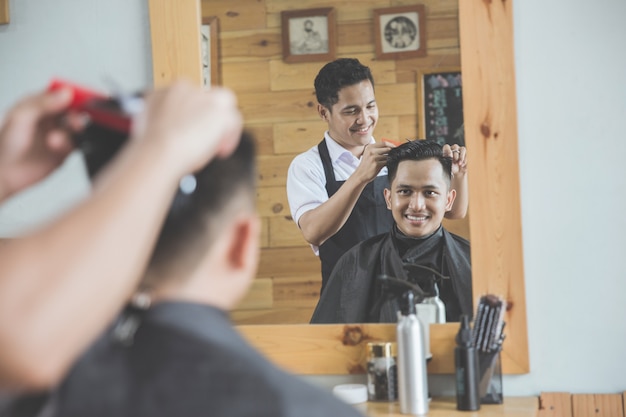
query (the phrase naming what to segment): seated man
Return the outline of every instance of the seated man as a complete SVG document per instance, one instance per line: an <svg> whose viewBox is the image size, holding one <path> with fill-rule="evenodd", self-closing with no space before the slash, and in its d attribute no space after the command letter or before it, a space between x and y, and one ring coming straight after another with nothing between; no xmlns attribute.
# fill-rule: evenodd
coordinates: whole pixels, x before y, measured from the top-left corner
<svg viewBox="0 0 626 417"><path fill-rule="evenodd" d="M426 296L439 297L445 306L447 321L458 321L461 314L472 314L472 291L469 241L445 231L441 223L445 213L452 207L455 197L455 190L450 189L451 175L451 158L443 156L441 146L434 141L426 140L414 140L389 150L387 166L390 188L383 190L387 206L392 213L395 225L390 232L373 237L355 246L340 258L331 275L327 288L322 294L311 319L311 323L397 322L398 298L389 289L389 285L378 278L384 276L411 282L420 286Z"/></svg>
<svg viewBox="0 0 626 417"><path fill-rule="evenodd" d="M244 295L256 273L259 250L260 221L256 212L254 144L245 134L238 147L230 157L213 161L180 187L161 232L138 293L110 330L103 335L75 365L60 386L45 399L41 415L62 416L131 416L135 417L182 416L360 416L355 408L296 377L287 374L268 362L237 333L229 321L227 311L235 306ZM35 407L24 398L13 409L22 412Z"/></svg>

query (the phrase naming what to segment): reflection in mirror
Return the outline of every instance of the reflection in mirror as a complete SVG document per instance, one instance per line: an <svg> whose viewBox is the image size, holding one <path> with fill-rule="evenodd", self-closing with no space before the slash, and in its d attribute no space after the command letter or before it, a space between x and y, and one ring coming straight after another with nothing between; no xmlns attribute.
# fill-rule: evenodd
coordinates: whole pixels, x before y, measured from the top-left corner
<svg viewBox="0 0 626 417"><path fill-rule="evenodd" d="M308 323L319 299L321 283L319 261L291 218L285 188L287 169L294 157L319 143L327 126L320 120L315 108L317 104L313 91L313 80L326 61L303 63L285 63L279 53L281 44L274 45L273 40L280 42L278 20L274 22L284 4L270 0L262 7L253 6L251 2L233 11L247 15L246 19L222 18L222 5L206 0L201 3L203 16L216 15L220 17L221 64L223 84L237 91L247 125L259 139L259 210L263 221L262 252L257 278L247 297L232 316L237 324L265 324ZM380 113L374 136L378 140L389 137L399 140L418 138L423 121L418 110L420 89L418 74L426 74L437 69L459 69L461 65L458 32L458 11L455 1L429 6L426 11L426 26L440 29L425 34L428 51L427 56L404 59L376 60L373 55L374 38L358 36L372 24L372 9L388 6L381 0L364 7L360 5L342 5L338 12L338 45L354 45L343 56L356 58L371 69L376 83L376 98ZM462 220L444 220L444 226L453 233L469 239L469 214ZM255 28L276 24L263 32ZM257 7L253 18L247 7ZM308 2L306 6L316 6L315 2ZM273 55L274 46L278 55Z"/></svg>
<svg viewBox="0 0 626 417"><path fill-rule="evenodd" d="M219 27L219 19L215 16L210 16L202 19L201 30L202 71L203 85L208 88L213 85L219 85L221 82L219 59L218 39Z"/></svg>
<svg viewBox="0 0 626 417"><path fill-rule="evenodd" d="M418 65L416 60L376 61L372 60L371 9L357 3L342 4L339 14L339 54L357 57L376 73L376 94L379 107L386 109L376 128L377 137L413 138L418 127L415 91L415 72L421 68L457 67L461 65L459 52L459 27L463 38L464 115L467 146L471 151L469 180L473 251L472 260L474 294L504 294L511 309L507 313L507 336L503 358L503 370L507 373L528 373L524 282L521 247L516 115L511 7L501 7L500 3L453 0L428 4L428 54ZM220 19L221 68L224 84L236 91L245 120L258 139L261 187L257 205L263 218L262 255L255 287L248 298L246 307L232 315L237 322L307 323L319 295L319 262L303 240L288 213L285 191L284 175L293 156L308 149L321 140L320 121L313 115L315 102L310 82L320 68L312 64L286 64L280 60L279 14L285 3L275 0L243 0L235 4L209 0L202 0L203 16L217 15ZM193 2L177 1L178 9L187 11L187 15L170 13L171 0L150 0L150 25L152 37L154 85L160 85L182 75L200 82L200 45L194 46L199 28L192 24L198 12ZM267 326L240 326L241 331L252 337L256 346L276 358L292 356L282 354L296 333L299 344L318 326L271 325ZM431 352L448 352L452 346L457 325L431 325ZM326 349L303 349L307 352L335 352L335 344L342 339L338 328L323 329ZM314 7L318 3L306 0L302 7ZM442 357L441 366L449 365L449 358ZM446 372L445 368L435 367L437 372Z"/></svg>

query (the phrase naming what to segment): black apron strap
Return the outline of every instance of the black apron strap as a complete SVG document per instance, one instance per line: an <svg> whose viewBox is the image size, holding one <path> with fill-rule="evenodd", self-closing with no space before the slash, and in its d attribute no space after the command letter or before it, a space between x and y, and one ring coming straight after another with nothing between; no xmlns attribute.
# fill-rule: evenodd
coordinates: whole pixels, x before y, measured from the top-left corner
<svg viewBox="0 0 626 417"><path fill-rule="evenodd" d="M319 254L322 266L322 292L336 263L341 256L352 247L364 240L379 234L388 232L393 224L391 212L387 209L383 189L389 186L387 176L379 176L365 187L346 222L339 231L322 244L319 249ZM345 181L337 181L335 177L332 164L325 139L317 145L326 177L326 188L329 198L333 196Z"/></svg>

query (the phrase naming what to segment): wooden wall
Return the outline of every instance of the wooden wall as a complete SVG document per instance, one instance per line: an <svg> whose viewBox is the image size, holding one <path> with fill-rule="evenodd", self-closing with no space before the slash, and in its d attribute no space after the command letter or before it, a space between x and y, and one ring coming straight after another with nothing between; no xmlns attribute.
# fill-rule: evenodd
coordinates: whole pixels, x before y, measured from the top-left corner
<svg viewBox="0 0 626 417"><path fill-rule="evenodd" d="M259 156L259 177L258 208L263 221L262 250L258 274L250 292L232 317L237 324L262 323L307 323L317 301L321 282L319 261L301 235L290 215L285 188L287 168L293 157L315 145L322 139L326 126L317 115L313 83L314 77L325 62L317 62L289 64L282 61L280 15L281 10L297 10L322 7L335 7L337 20L337 57L355 57L372 69L376 83L376 93L380 116L375 136L401 139L418 137L416 72L428 69L460 66L458 26L458 0L390 1L386 0L337 1L239 0L202 0L202 17L217 16L219 20L219 41L222 84L234 90L237 94L247 127L257 137ZM373 10L417 3L426 5L426 19L427 56L421 58L377 61L375 57ZM451 231L469 237L467 221L453 221L445 224Z"/></svg>

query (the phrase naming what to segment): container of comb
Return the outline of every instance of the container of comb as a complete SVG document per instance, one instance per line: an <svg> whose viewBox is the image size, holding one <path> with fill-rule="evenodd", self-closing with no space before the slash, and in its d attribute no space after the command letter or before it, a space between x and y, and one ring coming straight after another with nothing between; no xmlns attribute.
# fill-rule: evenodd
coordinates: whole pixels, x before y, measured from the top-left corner
<svg viewBox="0 0 626 417"><path fill-rule="evenodd" d="M481 297L479 302L472 332L473 344L478 352L479 372L479 391L481 404L501 404L503 400L501 362L500 355L504 338L503 330L505 325L504 316L506 309L506 301L500 297L489 294Z"/></svg>

